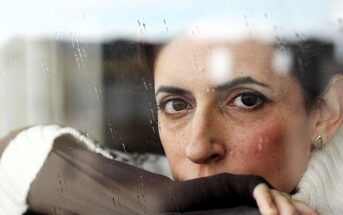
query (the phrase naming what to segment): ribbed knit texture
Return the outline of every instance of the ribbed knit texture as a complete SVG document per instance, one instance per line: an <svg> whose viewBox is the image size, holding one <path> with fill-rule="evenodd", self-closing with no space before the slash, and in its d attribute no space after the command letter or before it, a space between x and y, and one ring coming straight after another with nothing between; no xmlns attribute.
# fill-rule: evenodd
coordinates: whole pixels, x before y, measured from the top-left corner
<svg viewBox="0 0 343 215"><path fill-rule="evenodd" d="M39 125L23 131L16 136L5 149L0 160L0 215L19 215L24 213L28 207L26 203L27 196L29 192L31 184L42 167L52 148L56 138L62 135L67 134L71 135L86 146L89 150L102 155L108 158L113 158L108 151L102 149L90 139L82 134L78 131L72 128L61 128L56 125L43 126Z"/></svg>
<svg viewBox="0 0 343 215"><path fill-rule="evenodd" d="M322 215L343 215L343 126L341 126L337 133L330 142L328 142L322 150L317 150L313 151L310 160L308 167L298 185L298 192L291 197L294 199L301 200L305 202L314 209L315 209Z"/></svg>

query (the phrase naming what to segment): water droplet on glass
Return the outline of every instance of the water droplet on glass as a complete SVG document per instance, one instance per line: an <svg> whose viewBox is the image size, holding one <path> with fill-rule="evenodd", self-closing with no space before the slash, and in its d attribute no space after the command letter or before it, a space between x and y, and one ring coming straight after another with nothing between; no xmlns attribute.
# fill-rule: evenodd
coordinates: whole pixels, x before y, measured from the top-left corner
<svg viewBox="0 0 343 215"><path fill-rule="evenodd" d="M148 89L148 88L145 81L143 81L144 86L147 91Z"/></svg>
<svg viewBox="0 0 343 215"><path fill-rule="evenodd" d="M82 49L83 55L86 59L87 57L87 56L84 48Z"/></svg>
<svg viewBox="0 0 343 215"><path fill-rule="evenodd" d="M56 215L57 215L57 211L55 207L53 207L53 214Z"/></svg>
<svg viewBox="0 0 343 215"><path fill-rule="evenodd" d="M263 151L264 147L262 143L259 143L258 146L258 150L259 152Z"/></svg>
<svg viewBox="0 0 343 215"><path fill-rule="evenodd" d="M124 143L122 143L123 150L126 154L127 152L126 147Z"/></svg>
<svg viewBox="0 0 343 215"><path fill-rule="evenodd" d="M112 200L114 207L116 207L115 198L113 196Z"/></svg>
<svg viewBox="0 0 343 215"><path fill-rule="evenodd" d="M167 24L165 19L164 18L163 22L165 26L166 31L168 34L168 29Z"/></svg>
<svg viewBox="0 0 343 215"><path fill-rule="evenodd" d="M140 198L138 194L137 197L137 199L139 203L140 205L141 203Z"/></svg>
<svg viewBox="0 0 343 215"><path fill-rule="evenodd" d="M108 120L108 125L110 130L111 136L113 141L115 141L115 139L113 131L110 120Z"/></svg>
<svg viewBox="0 0 343 215"><path fill-rule="evenodd" d="M158 123L158 129L160 133L161 131L161 126L159 121Z"/></svg>
<svg viewBox="0 0 343 215"><path fill-rule="evenodd" d="M258 142L261 143L263 143L263 138L259 138Z"/></svg>

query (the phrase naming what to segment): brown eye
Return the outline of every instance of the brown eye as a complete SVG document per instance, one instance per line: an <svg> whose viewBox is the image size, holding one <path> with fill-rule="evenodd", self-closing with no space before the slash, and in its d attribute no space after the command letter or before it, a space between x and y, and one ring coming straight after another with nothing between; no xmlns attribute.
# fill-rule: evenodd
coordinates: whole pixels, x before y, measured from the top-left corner
<svg viewBox="0 0 343 215"><path fill-rule="evenodd" d="M171 114L179 112L185 110L189 108L189 104L185 101L180 99L173 99L166 102L165 105L164 111L169 114Z"/></svg>
<svg viewBox="0 0 343 215"><path fill-rule="evenodd" d="M256 96L247 94L246 95L242 95L240 99L241 99L241 103L246 106L250 107L255 105L258 101L258 98Z"/></svg>
<svg viewBox="0 0 343 215"><path fill-rule="evenodd" d="M265 96L259 93L255 92L246 92L237 96L234 100L232 105L239 108L246 109L254 109L259 107L263 105L267 100Z"/></svg>

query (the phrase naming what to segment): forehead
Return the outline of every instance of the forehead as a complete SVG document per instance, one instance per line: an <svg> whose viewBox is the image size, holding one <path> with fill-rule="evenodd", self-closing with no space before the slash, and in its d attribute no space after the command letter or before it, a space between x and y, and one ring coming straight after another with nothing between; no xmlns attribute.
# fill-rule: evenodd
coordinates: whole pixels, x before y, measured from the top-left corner
<svg viewBox="0 0 343 215"><path fill-rule="evenodd" d="M285 77L283 70L288 70L291 68L276 68L275 61L276 51L273 45L264 43L258 41L250 40L234 42L209 42L197 40L193 40L188 38L182 38L172 42L162 49L157 60L155 70L155 82L163 84L165 82L177 81L179 83L192 81L198 84L216 85L234 78L242 76L251 76L261 81L274 82L281 78Z"/></svg>

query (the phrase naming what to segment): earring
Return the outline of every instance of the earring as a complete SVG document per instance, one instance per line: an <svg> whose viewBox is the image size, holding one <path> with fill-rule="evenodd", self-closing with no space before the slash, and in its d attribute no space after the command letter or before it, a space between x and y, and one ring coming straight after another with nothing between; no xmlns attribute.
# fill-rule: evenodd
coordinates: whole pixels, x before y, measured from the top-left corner
<svg viewBox="0 0 343 215"><path fill-rule="evenodd" d="M321 150L323 148L324 144L323 139L321 135L318 135L315 140L313 146L314 144L314 148Z"/></svg>

